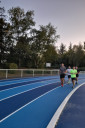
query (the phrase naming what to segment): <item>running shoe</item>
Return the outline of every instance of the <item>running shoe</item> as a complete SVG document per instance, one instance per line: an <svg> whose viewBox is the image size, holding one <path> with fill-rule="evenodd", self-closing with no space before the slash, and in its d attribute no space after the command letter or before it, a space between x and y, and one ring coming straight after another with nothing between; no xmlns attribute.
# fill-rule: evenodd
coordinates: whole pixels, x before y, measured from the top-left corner
<svg viewBox="0 0 85 128"><path fill-rule="evenodd" d="M71 87L74 88L74 86Z"/></svg>
<svg viewBox="0 0 85 128"><path fill-rule="evenodd" d="M63 84L60 85L63 87Z"/></svg>
<svg viewBox="0 0 85 128"><path fill-rule="evenodd" d="M68 81L68 84L72 83L70 82L72 81Z"/></svg>

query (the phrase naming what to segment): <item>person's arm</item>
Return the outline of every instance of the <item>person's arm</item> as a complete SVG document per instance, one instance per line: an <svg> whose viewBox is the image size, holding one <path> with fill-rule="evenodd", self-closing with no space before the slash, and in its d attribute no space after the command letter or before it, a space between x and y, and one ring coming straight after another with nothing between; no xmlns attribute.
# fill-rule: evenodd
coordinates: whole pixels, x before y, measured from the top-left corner
<svg viewBox="0 0 85 128"><path fill-rule="evenodd" d="M77 69L75 73L72 73L76 75L77 73Z"/></svg>
<svg viewBox="0 0 85 128"><path fill-rule="evenodd" d="M79 74L80 72L78 69L77 73Z"/></svg>
<svg viewBox="0 0 85 128"><path fill-rule="evenodd" d="M76 71L76 75L78 73L77 69Z"/></svg>
<svg viewBox="0 0 85 128"><path fill-rule="evenodd" d="M64 73L67 73L66 67Z"/></svg>
<svg viewBox="0 0 85 128"><path fill-rule="evenodd" d="M65 73L67 73L67 70L65 70Z"/></svg>
<svg viewBox="0 0 85 128"><path fill-rule="evenodd" d="M59 75L61 72L61 70L59 70Z"/></svg>

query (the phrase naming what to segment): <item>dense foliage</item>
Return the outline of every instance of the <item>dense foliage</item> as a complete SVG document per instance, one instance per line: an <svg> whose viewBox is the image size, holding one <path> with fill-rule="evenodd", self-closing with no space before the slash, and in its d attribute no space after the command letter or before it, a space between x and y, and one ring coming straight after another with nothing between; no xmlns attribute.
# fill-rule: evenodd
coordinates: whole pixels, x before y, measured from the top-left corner
<svg viewBox="0 0 85 128"><path fill-rule="evenodd" d="M8 9L8 14L9 20L6 21L6 18L0 17L0 63L0 68L10 68L10 65L12 65L12 67L16 65L16 67L21 68L46 68L46 63L51 63L51 68L59 68L60 63L64 62L66 66L71 66L75 65L80 67L84 67L85 65L85 52L82 45L81 44L72 46L71 42L69 45L69 47L67 51L66 48L64 44L62 42L59 49L57 49L55 43L56 45L57 39L58 37L57 32L55 27L49 23L46 26L40 25L38 30L35 27L34 15L34 11L29 11L25 12L23 8L22 10L20 7L13 8L13 6L9 11Z"/></svg>

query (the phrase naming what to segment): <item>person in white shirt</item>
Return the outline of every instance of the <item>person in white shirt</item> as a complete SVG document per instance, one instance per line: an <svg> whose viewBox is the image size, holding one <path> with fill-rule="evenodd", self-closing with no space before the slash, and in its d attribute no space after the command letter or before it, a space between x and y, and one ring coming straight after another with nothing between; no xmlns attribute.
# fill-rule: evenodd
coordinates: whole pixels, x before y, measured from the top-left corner
<svg viewBox="0 0 85 128"><path fill-rule="evenodd" d="M68 83L71 83L71 77L70 70L71 72L71 67L69 66L67 70L68 78Z"/></svg>

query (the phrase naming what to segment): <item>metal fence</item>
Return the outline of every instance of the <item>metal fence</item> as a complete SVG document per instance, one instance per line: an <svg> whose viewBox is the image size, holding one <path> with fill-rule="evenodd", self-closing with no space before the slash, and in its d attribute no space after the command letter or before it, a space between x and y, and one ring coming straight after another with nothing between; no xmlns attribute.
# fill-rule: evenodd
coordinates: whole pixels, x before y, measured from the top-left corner
<svg viewBox="0 0 85 128"><path fill-rule="evenodd" d="M46 76L59 75L59 70L57 69L58 70L53 70L39 69L0 69L0 79L14 78L18 78L22 77L20 78L25 77L31 77L42 76Z"/></svg>

